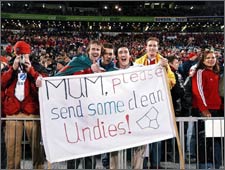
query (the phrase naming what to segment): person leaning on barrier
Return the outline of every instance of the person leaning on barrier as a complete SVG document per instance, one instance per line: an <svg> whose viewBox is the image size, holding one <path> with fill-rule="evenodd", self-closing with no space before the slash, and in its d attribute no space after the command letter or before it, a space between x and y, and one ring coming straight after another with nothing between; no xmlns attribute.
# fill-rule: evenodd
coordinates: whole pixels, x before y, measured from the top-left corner
<svg viewBox="0 0 225 170"><path fill-rule="evenodd" d="M116 67L118 70L123 69L127 69L135 65L133 64L132 59L129 50L127 46L123 44L122 44L118 46L116 51L117 57ZM105 154L105 157L103 157L102 162L103 166L112 169L120 169L122 168L119 164L121 156L123 151L114 151L109 154ZM145 150L146 146L144 144L143 146L139 146L134 148L134 152L132 162L132 169L143 169L143 157ZM141 65L136 65L137 66L143 66Z"/></svg>
<svg viewBox="0 0 225 170"><path fill-rule="evenodd" d="M40 122L38 121L26 120L28 121L15 120L18 119L23 118L27 119L38 118L40 117L39 113L38 92L38 88L34 85L37 78L41 73L35 70L37 70L32 64L29 57L31 53L31 46L24 41L19 41L15 44L14 49L15 57L12 66L9 66L9 69L2 74L2 88L5 92L5 98L3 104L4 105L3 110L6 115L6 118L10 118L13 120L6 120L6 131L5 136L7 155L7 169L20 169L21 156L22 150L21 146L22 142L23 130L24 128L30 145L32 153L33 169L42 169L44 164L44 155L43 155L40 143L41 139L41 135Z"/></svg>
<svg viewBox="0 0 225 170"><path fill-rule="evenodd" d="M184 94L183 80L182 75L178 73L179 61L177 57L175 56L171 56L169 57L168 58L168 62L170 66L172 72L174 73L176 81L176 84L172 87L171 91L171 95L174 109L175 113L175 116L183 116L181 110L181 103L182 97Z"/></svg>
<svg viewBox="0 0 225 170"><path fill-rule="evenodd" d="M114 48L113 44L109 43L104 43L103 46L102 58L101 56L97 61L97 62L100 67L102 71L103 72L114 71L118 69L115 66L114 59L115 57ZM105 169L109 169L109 153L103 153L105 154L101 154L101 156L102 164Z"/></svg>
<svg viewBox="0 0 225 170"><path fill-rule="evenodd" d="M135 63L140 64L146 65L150 65L160 63L162 67L163 67L166 69L168 80L168 82L170 89L176 84L176 81L174 73L172 72L168 63L168 60L159 54L158 50L159 48L159 39L155 37L149 37L146 41L146 54L137 59L136 59ZM150 145L151 159L151 168L160 168L161 154L161 142L155 142ZM147 168L147 161L144 161L144 168ZM145 160L147 159L146 157Z"/></svg>
<svg viewBox="0 0 225 170"><path fill-rule="evenodd" d="M132 58L132 57L127 46L122 44L121 45L117 47L117 65L118 69L127 69L133 67L137 67L144 66L141 64L137 64L133 63ZM131 165L132 169L143 169L143 160L146 147L146 145L141 145L143 146L140 146L133 148L133 158L131 162ZM112 167L112 161L110 161L110 167ZM114 156L112 153L112 158L113 156L115 157L116 155L114 151ZM117 162L119 162L118 160Z"/></svg>
<svg viewBox="0 0 225 170"><path fill-rule="evenodd" d="M204 117L222 117L225 115L220 115L221 99L219 95L219 68L218 61L213 51L205 51L202 56L202 57L197 65L195 73L192 78L192 98L193 116ZM204 120L198 120L198 140L199 148L198 146L199 160L199 169L204 169L213 168L215 162L215 168L217 169L220 167L222 159L221 156L221 147L220 145L221 139L214 137L213 139L205 137L205 128ZM207 150L207 152L204 151Z"/></svg>
<svg viewBox="0 0 225 170"><path fill-rule="evenodd" d="M77 75L88 74L94 74L92 73L102 72L102 70L98 64L97 61L101 56L102 51L103 49L102 45L99 41L95 40L91 40L87 48L87 55L80 55L75 57L64 67L57 73L56 74L55 76ZM89 157L85 157L85 169L95 169L96 163L96 156L95 156L92 158L90 155ZM80 159L76 159L76 163L75 160L71 160L67 161L67 168L70 169L74 169L75 167L77 169L80 163Z"/></svg>

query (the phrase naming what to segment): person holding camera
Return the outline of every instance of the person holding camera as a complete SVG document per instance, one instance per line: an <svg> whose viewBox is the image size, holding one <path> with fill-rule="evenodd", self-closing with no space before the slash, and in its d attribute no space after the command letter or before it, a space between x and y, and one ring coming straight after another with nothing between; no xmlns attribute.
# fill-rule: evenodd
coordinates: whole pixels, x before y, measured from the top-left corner
<svg viewBox="0 0 225 170"><path fill-rule="evenodd" d="M5 98L3 102L3 107L6 118L11 119L6 121L6 131L5 135L7 158L7 169L21 169L20 164L21 160L22 150L21 144L22 144L23 129L25 129L26 134L28 140L31 147L33 164L33 169L43 169L44 161L44 156L42 148L40 144L41 139L41 135L40 122L36 120L28 120L24 121L23 119L31 119L40 117L39 108L38 93L38 89L35 84L36 80L41 73L37 71L32 65L29 57L31 52L30 45L23 41L18 41L14 47L15 58L11 66L2 75L2 89L5 93Z"/></svg>

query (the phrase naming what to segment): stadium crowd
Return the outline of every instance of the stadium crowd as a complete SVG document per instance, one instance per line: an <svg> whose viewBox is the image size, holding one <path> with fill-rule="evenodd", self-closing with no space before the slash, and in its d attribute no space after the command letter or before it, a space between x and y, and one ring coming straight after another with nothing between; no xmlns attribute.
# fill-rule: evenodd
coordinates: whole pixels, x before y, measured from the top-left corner
<svg viewBox="0 0 225 170"><path fill-rule="evenodd" d="M201 51L208 48L208 49L213 48L219 56L219 60L223 63L224 40L223 33L197 33L199 34L189 33L182 34L176 33L154 33L134 34L118 33L114 35L111 35L97 32L93 33L77 32L64 33L54 32L50 33L44 32L45 33L37 32L27 32L19 34L14 34L10 31L4 31L4 34L1 34L1 41L4 45L4 49L2 45L3 56L6 54L13 55L12 46L19 40L23 40L30 44L32 48L32 52L35 58L47 67L53 67L54 67L58 58L65 58L65 63L66 63L75 56L81 53L85 53L85 50L89 42L94 39L99 39L103 43L110 42L116 47L120 44L127 44L127 47L130 49L132 58L135 59L140 57L145 51L146 46L145 41L148 37L153 36L157 37L161 40L160 47L160 53L165 57L176 55L181 61L186 61L190 52L194 52ZM47 65L46 64L47 59L48 60Z"/></svg>
<svg viewBox="0 0 225 170"><path fill-rule="evenodd" d="M189 76L189 74L194 65L199 62L206 51L213 53L218 61L220 68L219 75L222 77L224 70L223 71L224 63L224 37L223 33L197 33L199 34L191 33L154 33L130 34L126 33L108 34L95 32L95 33L76 32L66 33L54 32L50 33L46 32L28 32L15 34L10 31L4 31L1 35L1 41L3 45L1 48L1 66L2 74L7 71L11 66L15 67L14 62L17 52L14 47L17 42L22 40L31 46L30 59L32 63L36 63L41 71L47 76L54 76L76 57L82 55L87 55L87 48L92 40L97 40L102 44L111 43L115 49L122 44L126 44L126 46L129 50L131 55L131 61L134 62L146 53L147 46L146 41L149 37L158 37L160 41L159 48L159 52L163 57L167 59L171 69L177 76L176 84L180 84L177 90L171 90L175 112L177 116L183 117L192 115L187 108L183 107L182 101L185 90L184 82ZM223 115L223 105L220 110L221 118ZM112 62L116 63L119 58L115 58ZM178 93L178 90L182 90L182 93ZM4 100L4 96L2 95L2 102ZM6 92L2 90L3 95ZM220 97L223 101L223 96ZM177 62L175 65L173 61ZM190 156L196 156L195 154Z"/></svg>

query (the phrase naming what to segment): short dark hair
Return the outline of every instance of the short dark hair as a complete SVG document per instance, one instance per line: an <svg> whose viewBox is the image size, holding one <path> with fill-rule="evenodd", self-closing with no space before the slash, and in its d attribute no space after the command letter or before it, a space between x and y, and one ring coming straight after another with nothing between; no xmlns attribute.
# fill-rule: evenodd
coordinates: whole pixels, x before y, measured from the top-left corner
<svg viewBox="0 0 225 170"><path fill-rule="evenodd" d="M119 48L120 48L124 47L128 49L129 53L130 51L127 45L123 44L121 44L117 46L116 49L116 56L118 56L118 52Z"/></svg>
<svg viewBox="0 0 225 170"><path fill-rule="evenodd" d="M168 63L172 63L175 59L179 60L177 56L169 56L168 58L167 56L168 62Z"/></svg>
<svg viewBox="0 0 225 170"><path fill-rule="evenodd" d="M103 48L107 48L114 49L114 47L112 43L104 43L103 46Z"/></svg>

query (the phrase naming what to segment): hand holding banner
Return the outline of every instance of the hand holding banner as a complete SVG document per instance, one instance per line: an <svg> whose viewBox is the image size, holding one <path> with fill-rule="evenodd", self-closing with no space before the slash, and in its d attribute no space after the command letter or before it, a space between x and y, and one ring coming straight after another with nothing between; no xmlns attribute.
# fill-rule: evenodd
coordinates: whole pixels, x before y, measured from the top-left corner
<svg viewBox="0 0 225 170"><path fill-rule="evenodd" d="M42 86L39 90L42 132L44 145L47 158L51 163L61 161L94 155L134 147L163 140L175 137L175 132L172 117L172 108L170 104L170 100L168 96L169 92L166 79L162 67L156 64L144 67L137 67L118 71L85 75L42 78Z"/></svg>

